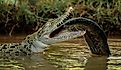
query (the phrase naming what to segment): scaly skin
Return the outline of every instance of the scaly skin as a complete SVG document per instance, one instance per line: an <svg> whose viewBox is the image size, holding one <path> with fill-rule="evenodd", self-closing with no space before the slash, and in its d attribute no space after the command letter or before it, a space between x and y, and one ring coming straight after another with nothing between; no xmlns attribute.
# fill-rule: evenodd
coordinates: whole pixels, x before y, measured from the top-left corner
<svg viewBox="0 0 121 70"><path fill-rule="evenodd" d="M34 52L39 52L43 51L43 48L47 47L47 46L57 42L59 42L67 40L78 37L84 35L85 37L85 39L89 46L91 51L93 54L102 55L110 55L110 53L109 48L107 43L107 39L104 32L103 31L94 21L84 18L73 18L69 20L65 21L67 22L63 22L69 15L69 14L72 10L72 8L68 8L70 9L63 15L56 19L51 20L49 21L41 28L36 32L32 34L27 36L21 43L6 43L1 45L0 48L0 54L4 56L14 56L25 55L29 55ZM81 27L78 27L77 29L73 26L77 24ZM70 26L74 28L75 28L74 30L69 27ZM86 35L85 33L86 31Z"/></svg>
<svg viewBox="0 0 121 70"><path fill-rule="evenodd" d="M65 31L65 33L61 33L61 34L54 37L55 38L50 38L49 36L51 32L58 28L62 23L63 25L63 22L69 15L73 9L71 8L73 7L70 7L67 12L63 15L59 17L56 19L51 20L46 23L42 28L38 29L38 31L32 34L27 36L21 43L5 43L0 45L0 55L5 56L12 56L27 55L31 55L31 53L35 52L39 52L43 51L43 48L47 47L47 46L57 42L59 42L71 39L79 36L84 34L84 31L78 31L74 32L76 31L70 31L72 32Z"/></svg>
<svg viewBox="0 0 121 70"><path fill-rule="evenodd" d="M56 34L60 32L61 31L63 30L61 29L67 29L71 27L75 28L75 29L78 29L76 31L80 30L80 28L84 30L86 30L86 32L84 36L86 41L89 46L90 49L93 54L100 55L104 55L108 56L111 55L108 44L107 43L107 38L105 34L98 24L95 22L89 19L81 17L77 17L79 18L73 18L68 20L54 31L53 30L52 35L50 34L53 38L54 36L54 32ZM78 25L76 27L78 28L73 27L76 25Z"/></svg>

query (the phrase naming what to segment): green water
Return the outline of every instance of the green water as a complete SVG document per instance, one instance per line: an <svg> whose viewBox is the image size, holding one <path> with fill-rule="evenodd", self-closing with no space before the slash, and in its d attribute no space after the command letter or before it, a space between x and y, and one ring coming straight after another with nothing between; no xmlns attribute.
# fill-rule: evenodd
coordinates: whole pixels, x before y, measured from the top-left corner
<svg viewBox="0 0 121 70"><path fill-rule="evenodd" d="M55 67L48 62L48 61L43 58L44 56L36 54L35 54L31 56L26 57L28 56L22 57L22 56L14 58L0 58L0 70L51 70L49 69L57 70L56 67Z"/></svg>
<svg viewBox="0 0 121 70"><path fill-rule="evenodd" d="M43 53L33 54L31 56L27 56L11 57L0 57L0 70L121 70L121 59L117 59L107 60L107 57L101 56L90 56L92 55L89 50L87 46L84 42L84 40L81 40L80 42L77 40L72 40L74 41L65 42L52 45L45 49L45 51ZM111 50L112 56L120 57L121 55L120 51L121 49L121 40L119 39L110 39L109 41L109 45Z"/></svg>

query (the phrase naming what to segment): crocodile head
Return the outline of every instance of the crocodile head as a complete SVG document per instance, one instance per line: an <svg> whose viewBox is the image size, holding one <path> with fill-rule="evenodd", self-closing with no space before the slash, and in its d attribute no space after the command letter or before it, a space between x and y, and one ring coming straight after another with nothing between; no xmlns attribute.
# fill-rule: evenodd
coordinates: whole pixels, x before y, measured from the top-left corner
<svg viewBox="0 0 121 70"><path fill-rule="evenodd" d="M62 15L57 18L53 19L49 19L47 23L45 23L45 24L40 31L39 29L38 31L38 37L40 38L46 35L48 35L53 31L58 28L62 23L63 25L63 22L67 19L69 15L73 10L73 8L72 7L68 7L70 8L66 11L68 12L66 12Z"/></svg>
<svg viewBox="0 0 121 70"><path fill-rule="evenodd" d="M23 44L27 44L28 46L28 43L31 47L32 52L39 52L43 51L43 49L49 45L50 45L57 42L66 41L70 39L78 37L85 34L85 33L84 29L82 32L82 30L74 31L70 31L67 27L66 29L62 28L61 27L67 19L69 15L73 10L73 9L74 8L70 7L65 14L64 14L59 17L58 18L49 20L48 22L39 29L38 30L38 31L32 34L27 36L23 42Z"/></svg>
<svg viewBox="0 0 121 70"><path fill-rule="evenodd" d="M64 22L69 15L73 10L73 8L71 7L66 11L68 12L64 12L66 13L61 16L55 19L52 19L47 22L42 28L40 31L39 33L38 31L38 37L39 41L43 42L45 44L52 44L58 42L65 41L73 38L78 37L85 34L85 31L83 30L73 31L69 31L68 27L67 29L60 28L62 27L60 27L63 23L64 25ZM56 29L61 29L59 31ZM54 32L55 31L57 32Z"/></svg>

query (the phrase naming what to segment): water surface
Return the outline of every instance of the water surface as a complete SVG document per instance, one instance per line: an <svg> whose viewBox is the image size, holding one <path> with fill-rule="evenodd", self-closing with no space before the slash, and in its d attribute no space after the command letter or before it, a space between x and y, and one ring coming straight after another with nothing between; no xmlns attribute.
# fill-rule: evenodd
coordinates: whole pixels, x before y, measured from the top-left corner
<svg viewBox="0 0 121 70"><path fill-rule="evenodd" d="M108 60L107 57L103 56L90 56L92 55L89 50L89 49L86 44L84 40L85 39L76 39L65 42L54 44L45 49L44 52L36 54L32 54L31 56L20 56L15 58L7 57L9 58L4 57L0 57L0 70L121 70L121 59L116 59ZM121 39L119 39L109 38L108 41L111 51L113 57L120 57L121 55Z"/></svg>

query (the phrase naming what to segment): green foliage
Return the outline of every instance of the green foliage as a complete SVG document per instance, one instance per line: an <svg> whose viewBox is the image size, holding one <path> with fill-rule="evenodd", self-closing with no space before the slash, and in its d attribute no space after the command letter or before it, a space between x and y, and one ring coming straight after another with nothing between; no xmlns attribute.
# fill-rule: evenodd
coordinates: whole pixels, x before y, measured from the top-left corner
<svg viewBox="0 0 121 70"><path fill-rule="evenodd" d="M99 24L105 31L109 31L113 28L117 28L120 29L121 24L121 17L120 19L121 13L121 1L119 0L0 0L0 18L0 23L1 27L5 27L1 29L0 30L0 34L2 30L3 32L12 34L10 33L14 30L18 31L14 28L18 28L20 30L25 30L23 29L27 27L23 27L29 25L31 27L30 31L33 27L35 28L42 24L44 24L40 22L47 22L47 20L52 18L56 18L64 13L67 8L67 7L72 6L75 8L75 11L72 13L73 17L78 17L80 16L90 18L94 20L99 23Z"/></svg>
<svg viewBox="0 0 121 70"><path fill-rule="evenodd" d="M35 16L35 12L32 12L29 4L28 0L0 0L0 13L1 11L0 16L1 17L0 22L1 28L4 28L0 30L0 34L2 32L9 33L10 36L14 29L17 28L20 30L23 30L24 26L29 25L27 24L32 25L34 25L30 23L37 23L39 20L39 18L36 14Z"/></svg>
<svg viewBox="0 0 121 70"><path fill-rule="evenodd" d="M35 4L37 8L37 13L38 13L40 17L49 18L56 18L64 13L65 9L70 6L68 5L71 5L71 1L73 0L38 0L36 4Z"/></svg>
<svg viewBox="0 0 121 70"><path fill-rule="evenodd" d="M79 0L78 4L77 5L78 10L77 8L78 14L79 12L81 16L85 17L90 18L98 22L102 28L106 31L109 31L116 27L117 25L121 25L120 18L119 18L121 15L121 9L120 11L121 7L121 0L115 0L117 1L113 0ZM81 9L81 13L80 11Z"/></svg>
<svg viewBox="0 0 121 70"><path fill-rule="evenodd" d="M0 1L0 9L1 7L0 12L1 12L0 15L1 19L0 21L0 25L3 25L0 27L4 27L2 31L0 28L0 34L3 30L3 32L8 33L9 33L10 36L14 29L17 28L20 30L20 29L23 30L25 29L23 28L27 28L23 26L28 26L28 24L31 28L32 29L37 27L41 24L40 21L44 21L44 24L48 19L52 18L56 18L60 15L63 14L63 13L65 10L70 4L70 2L68 2L72 0L1 0Z"/></svg>

